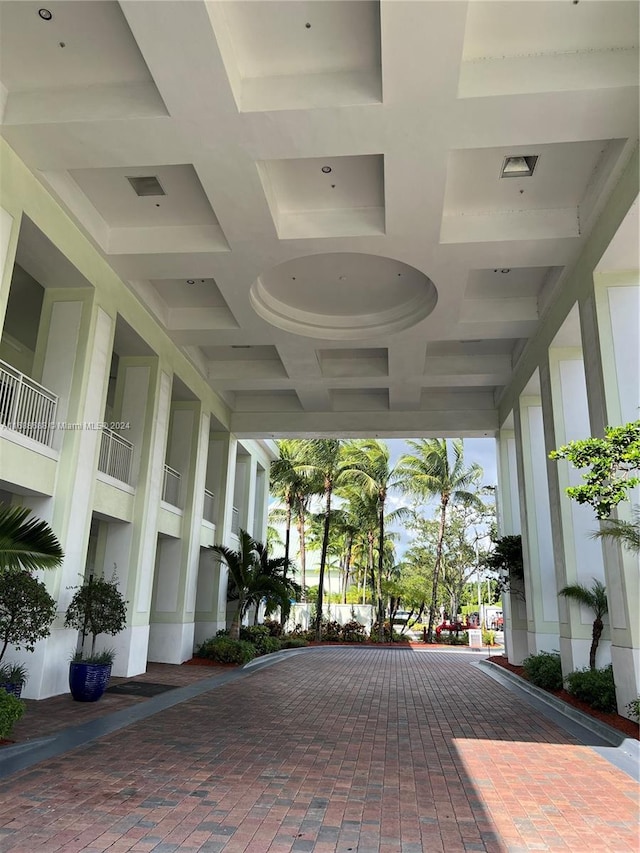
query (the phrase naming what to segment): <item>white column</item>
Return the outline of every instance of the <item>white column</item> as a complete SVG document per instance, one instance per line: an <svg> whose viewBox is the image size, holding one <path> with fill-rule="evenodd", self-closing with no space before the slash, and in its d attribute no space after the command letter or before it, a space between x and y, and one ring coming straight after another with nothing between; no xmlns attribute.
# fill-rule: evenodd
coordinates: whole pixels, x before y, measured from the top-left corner
<svg viewBox="0 0 640 853"><path fill-rule="evenodd" d="M26 698L41 698L66 692L68 688L68 662L70 654L75 650L76 632L63 628L63 617L73 592L70 588L81 584L84 573L92 510L100 432L88 425L101 421L105 398L114 326L113 319L100 308L91 311L88 302L80 321L85 334L86 348L79 348L77 357L69 351L78 341L64 329L65 306L70 306L73 315L77 303L66 303L60 315L52 320L46 342L46 351L56 351L58 368L63 364L74 375L69 377L58 374L59 381L74 389L67 402L67 418L75 423L88 424L86 429L60 430L61 445L55 494L47 513L38 505L39 514L51 523L60 540L65 555L63 565L54 573L48 572L43 576L52 594L57 598L59 616L48 639L39 645L29 663L30 677L25 694Z"/></svg>
<svg viewBox="0 0 640 853"><path fill-rule="evenodd" d="M524 486L520 490L525 588L528 629L528 653L557 650L559 646L558 607L551 525L542 407L539 396L530 397L522 396L515 417L516 448L518 455L518 481Z"/></svg>
<svg viewBox="0 0 640 853"><path fill-rule="evenodd" d="M640 414L640 337L638 333L638 318L640 314L640 277L637 270L595 274L593 291L587 294L580 304L580 314L592 435L602 435L605 425L614 426L637 420ZM640 694L640 622L637 611L640 594L640 582L637 555L604 539L605 573L611 635L611 653L619 712L626 715L626 705ZM637 488L628 503L620 504L615 516L631 521L631 507L640 505L640 494Z"/></svg>
<svg viewBox="0 0 640 853"><path fill-rule="evenodd" d="M130 623L125 630L116 636L111 644L117 651L113 672L117 676L133 675L146 671L151 601L156 560L158 514L162 490L165 453L168 430L171 384L171 376L161 369L157 357L128 357L120 359L116 391L116 419L130 423L130 437L134 444L133 466L136 490L133 522L122 534L130 538L128 565L117 568L129 605Z"/></svg>
<svg viewBox="0 0 640 853"><path fill-rule="evenodd" d="M604 565L601 544L592 538L593 531L597 528L590 508L568 499L566 489L581 482L580 472L565 460L550 461L548 465L551 509L557 584L558 589L577 583L591 588L595 579L604 582ZM549 352L549 365L541 372L542 400L550 415L545 421L548 452L571 441L588 437L590 433L585 375L581 349L552 347ZM558 600L560 624L560 649L564 674L588 666L593 620L592 611L560 596ZM598 650L598 665L603 666L610 662L610 643L606 632Z"/></svg>
<svg viewBox="0 0 640 853"><path fill-rule="evenodd" d="M194 645L194 621L196 590L200 552L200 543L209 431L209 415L201 413L201 403L174 403L170 446L168 454L170 464L182 473L183 516L182 535L180 540L161 539L158 546L149 642L149 660L171 663L180 663L192 656Z"/></svg>

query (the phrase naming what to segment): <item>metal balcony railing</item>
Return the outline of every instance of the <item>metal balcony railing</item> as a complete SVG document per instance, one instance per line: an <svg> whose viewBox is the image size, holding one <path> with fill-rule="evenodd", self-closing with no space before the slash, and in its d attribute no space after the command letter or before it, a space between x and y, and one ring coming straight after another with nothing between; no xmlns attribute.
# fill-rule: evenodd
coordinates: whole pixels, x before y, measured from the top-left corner
<svg viewBox="0 0 640 853"><path fill-rule="evenodd" d="M205 489L204 491L203 519L211 523L214 523L215 515L215 494L209 490Z"/></svg>
<svg viewBox="0 0 640 853"><path fill-rule="evenodd" d="M231 526L231 533L237 537L239 534L240 525L239 522L239 511L237 507L232 507Z"/></svg>
<svg viewBox="0 0 640 853"><path fill-rule="evenodd" d="M133 444L112 430L103 427L98 464L98 470L116 479L128 484L130 483L131 467Z"/></svg>
<svg viewBox="0 0 640 853"><path fill-rule="evenodd" d="M52 443L58 397L41 385L3 361L0 361L0 425L6 427L40 443L50 447Z"/></svg>
<svg viewBox="0 0 640 853"><path fill-rule="evenodd" d="M180 495L181 473L165 464L164 467L164 476L162 496L163 501L179 508Z"/></svg>

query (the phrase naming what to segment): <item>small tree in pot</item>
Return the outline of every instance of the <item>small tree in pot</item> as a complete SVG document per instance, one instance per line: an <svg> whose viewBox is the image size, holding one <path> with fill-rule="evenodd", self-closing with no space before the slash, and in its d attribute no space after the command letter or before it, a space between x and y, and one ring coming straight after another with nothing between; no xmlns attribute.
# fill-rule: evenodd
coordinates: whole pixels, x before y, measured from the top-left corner
<svg viewBox="0 0 640 853"><path fill-rule="evenodd" d="M115 653L113 649L96 650L97 634L117 635L126 625L126 602L119 590L114 565L114 575L110 581L90 575L82 586L75 593L66 612L65 627L72 627L80 631L79 647L70 664L69 683L73 698L79 701L97 701L105 690L110 676ZM89 636L91 639L89 652L85 647Z"/></svg>

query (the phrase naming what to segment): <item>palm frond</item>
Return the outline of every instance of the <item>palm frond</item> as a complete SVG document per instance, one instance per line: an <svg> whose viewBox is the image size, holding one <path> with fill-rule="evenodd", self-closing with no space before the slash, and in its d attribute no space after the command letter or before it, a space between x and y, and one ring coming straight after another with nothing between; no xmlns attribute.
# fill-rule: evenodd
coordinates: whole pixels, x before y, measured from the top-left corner
<svg viewBox="0 0 640 853"><path fill-rule="evenodd" d="M28 507L12 506L1 504L0 509L0 570L12 570L23 569L29 571L58 567L64 556L60 543L48 524L44 521L35 517L30 518L31 512Z"/></svg>

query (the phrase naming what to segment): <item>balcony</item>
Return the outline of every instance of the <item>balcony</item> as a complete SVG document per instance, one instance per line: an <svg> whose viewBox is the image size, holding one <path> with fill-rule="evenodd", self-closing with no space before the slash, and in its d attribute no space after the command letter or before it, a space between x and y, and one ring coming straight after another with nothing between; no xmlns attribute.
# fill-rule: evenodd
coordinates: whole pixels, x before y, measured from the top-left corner
<svg viewBox="0 0 640 853"><path fill-rule="evenodd" d="M213 524L215 523L215 494L209 490L205 489L204 491L203 520Z"/></svg>
<svg viewBox="0 0 640 853"><path fill-rule="evenodd" d="M51 447L55 425L55 419L58 397L47 389L3 361L0 361L0 426L8 428L46 446Z"/></svg>
<svg viewBox="0 0 640 853"><path fill-rule="evenodd" d="M165 464L164 469L164 475L162 495L162 500L167 503L176 507L180 507L180 496L181 474L176 470Z"/></svg>
<svg viewBox="0 0 640 853"><path fill-rule="evenodd" d="M117 433L107 428L103 427L98 465L98 470L126 484L130 484L131 464L133 449L133 444L125 439Z"/></svg>

